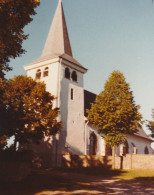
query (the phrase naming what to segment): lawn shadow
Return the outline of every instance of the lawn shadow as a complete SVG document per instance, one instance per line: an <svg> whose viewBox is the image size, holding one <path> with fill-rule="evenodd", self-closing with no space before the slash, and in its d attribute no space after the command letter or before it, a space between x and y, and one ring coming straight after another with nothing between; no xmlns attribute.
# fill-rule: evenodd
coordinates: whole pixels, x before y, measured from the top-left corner
<svg viewBox="0 0 154 195"><path fill-rule="evenodd" d="M108 194L117 192L120 194L138 194L136 193L145 194L151 194L154 190L153 185L154 187L154 177L149 177L137 178L130 180L123 180L115 178L120 175L127 171L117 170L112 170L100 168L76 168L74 169L56 169L36 170L31 173L27 178L20 182L13 182L1 183L0 194L11 195L34 195L67 194Z"/></svg>

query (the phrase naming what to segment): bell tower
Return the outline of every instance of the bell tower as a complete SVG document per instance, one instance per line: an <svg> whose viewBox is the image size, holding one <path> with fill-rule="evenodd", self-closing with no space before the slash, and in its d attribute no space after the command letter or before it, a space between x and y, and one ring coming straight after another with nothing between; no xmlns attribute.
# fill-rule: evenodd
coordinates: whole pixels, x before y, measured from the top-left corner
<svg viewBox="0 0 154 195"><path fill-rule="evenodd" d="M28 76L30 76L34 79L45 82L48 91L55 96L54 106L60 108L60 120L64 123L60 133L56 136L57 142L55 152L57 156L62 154L64 152L70 152L73 154L84 154L85 145L84 118L84 98L83 77L84 73L88 70L85 68L78 62L73 58L67 27L64 14L63 7L61 0L59 1L47 39L41 56L30 64L24 67Z"/></svg>

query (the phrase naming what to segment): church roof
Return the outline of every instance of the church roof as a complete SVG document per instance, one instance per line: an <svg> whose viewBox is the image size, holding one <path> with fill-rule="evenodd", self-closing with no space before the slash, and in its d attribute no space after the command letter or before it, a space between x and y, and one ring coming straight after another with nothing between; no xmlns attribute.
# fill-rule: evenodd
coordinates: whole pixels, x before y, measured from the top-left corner
<svg viewBox="0 0 154 195"><path fill-rule="evenodd" d="M42 54L39 58L35 60L30 64L29 65L35 64L40 62L52 59L58 57L62 58L79 66L83 68L84 68L80 63L73 58L70 42L68 32L66 23L65 18L63 7L61 0L59 0L59 2L53 19L49 32L44 48Z"/></svg>
<svg viewBox="0 0 154 195"><path fill-rule="evenodd" d="M96 98L96 94L93 93L86 90L84 90L84 114L87 118L87 114L86 110L91 108L91 103L95 103L94 102Z"/></svg>
<svg viewBox="0 0 154 195"><path fill-rule="evenodd" d="M84 114L86 118L88 114L87 114L86 110L91 108L91 103L95 103L94 102L96 98L96 94L93 93L86 90L84 90ZM137 136L148 140L152 142L153 140L150 138L149 137L145 132L142 127L138 127L137 129L138 131L133 135L136 136Z"/></svg>
<svg viewBox="0 0 154 195"><path fill-rule="evenodd" d="M142 127L138 127L137 130L138 130L134 135L141 137L150 141L153 142L153 141L145 132Z"/></svg>

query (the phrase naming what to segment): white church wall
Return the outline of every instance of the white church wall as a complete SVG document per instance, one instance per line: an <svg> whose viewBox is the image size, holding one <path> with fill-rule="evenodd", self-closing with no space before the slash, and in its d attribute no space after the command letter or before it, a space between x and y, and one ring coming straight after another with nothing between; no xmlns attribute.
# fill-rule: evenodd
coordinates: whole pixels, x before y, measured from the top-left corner
<svg viewBox="0 0 154 195"><path fill-rule="evenodd" d="M63 126L60 138L62 141L59 142L60 146L59 153L66 151L72 152L74 154L84 154L84 103L83 101L84 99L83 93L84 95L83 86L83 74L76 70L77 74L77 82L73 81L70 79L65 78L65 70L66 66L62 64L61 68L60 89L59 93L60 100L59 104L60 102L61 119L63 122ZM73 89L73 97L71 100L71 89ZM75 71L72 69L70 69L70 72Z"/></svg>
<svg viewBox="0 0 154 195"><path fill-rule="evenodd" d="M128 144L128 153L131 154L145 154L145 147L147 147L149 152L149 154L153 154L153 149L151 147L151 142L148 140L138 136L132 135L127 135L127 139L126 137ZM116 148L116 155L118 156L122 154L123 146L123 144L122 144L117 147Z"/></svg>
<svg viewBox="0 0 154 195"><path fill-rule="evenodd" d="M153 154L153 149L151 147L151 142L147 139L145 139L141 137L133 135L127 135L127 140L129 148L128 149L129 154L136 154L134 153L141 154L145 154L145 147L147 147L149 152L149 154ZM94 132L97 137L97 151L96 155L100 155L105 156L106 152L105 150L106 146L105 141L97 132L97 128L94 127L90 125L85 125L87 131L86 132L86 137L87 146L86 144L87 151L87 155L89 155L90 137L91 133L93 133ZM124 144L122 144L117 147L116 146L115 152L116 156L120 156L122 153L123 148L122 150ZM134 147L135 145L135 149Z"/></svg>
<svg viewBox="0 0 154 195"><path fill-rule="evenodd" d="M40 63L35 65L33 65L26 67L27 72L27 76L29 76L33 78L35 81L36 76L36 72L39 68L41 71L41 76L39 80L37 81L41 81L45 83L46 85L46 87L47 91L48 91L56 98L54 102L54 107L55 107L59 106L57 104L58 98L57 100L58 92L58 80L59 68L58 70L59 66L59 61L55 60L57 61L50 60L50 62L46 62L46 64L44 61L44 64ZM43 71L44 71L47 66L48 68L48 76L44 77L43 75Z"/></svg>
<svg viewBox="0 0 154 195"><path fill-rule="evenodd" d="M86 143L87 153L85 154L90 155L90 136L93 132L96 136L97 140L96 145L97 143L96 148L96 155L106 156L105 155L105 147L106 149L105 144L106 146L105 141L102 137L102 136L97 133L97 128L96 128L92 126L87 123L85 123L86 137L86 141L87 145Z"/></svg>
<svg viewBox="0 0 154 195"><path fill-rule="evenodd" d="M137 148L137 154L144 154L145 147L147 146L148 150L149 150L149 154L152 154L153 151L151 147L151 142L150 142L147 140L138 136L129 135L128 134L127 139L129 146L129 148L130 152L128 153L133 153L133 147L132 143L134 143Z"/></svg>

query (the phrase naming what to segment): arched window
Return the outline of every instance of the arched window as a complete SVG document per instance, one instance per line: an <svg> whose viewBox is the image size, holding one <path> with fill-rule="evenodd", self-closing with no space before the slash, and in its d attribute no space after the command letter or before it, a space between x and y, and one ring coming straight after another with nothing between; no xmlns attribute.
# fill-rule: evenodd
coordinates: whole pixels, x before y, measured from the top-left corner
<svg viewBox="0 0 154 195"><path fill-rule="evenodd" d="M127 140L124 142L124 153L127 154L129 153L129 146Z"/></svg>
<svg viewBox="0 0 154 195"><path fill-rule="evenodd" d="M43 72L43 77L47 77L49 72L49 68L47 67L46 67Z"/></svg>
<svg viewBox="0 0 154 195"><path fill-rule="evenodd" d="M145 154L149 154L149 151L147 146L145 146L144 153Z"/></svg>
<svg viewBox="0 0 154 195"><path fill-rule="evenodd" d="M69 68L65 68L65 78L70 79L70 72Z"/></svg>
<svg viewBox="0 0 154 195"><path fill-rule="evenodd" d="M97 139L95 133L92 133L90 136L90 155L96 155L97 145Z"/></svg>
<svg viewBox="0 0 154 195"><path fill-rule="evenodd" d="M35 77L36 79L40 79L41 77L41 70L39 68L36 72L36 76Z"/></svg>
<svg viewBox="0 0 154 195"><path fill-rule="evenodd" d="M72 74L72 79L73 81L77 81L77 75L76 71L73 71Z"/></svg>
<svg viewBox="0 0 154 195"><path fill-rule="evenodd" d="M112 149L110 145L108 144L106 144L106 155L112 155Z"/></svg>

